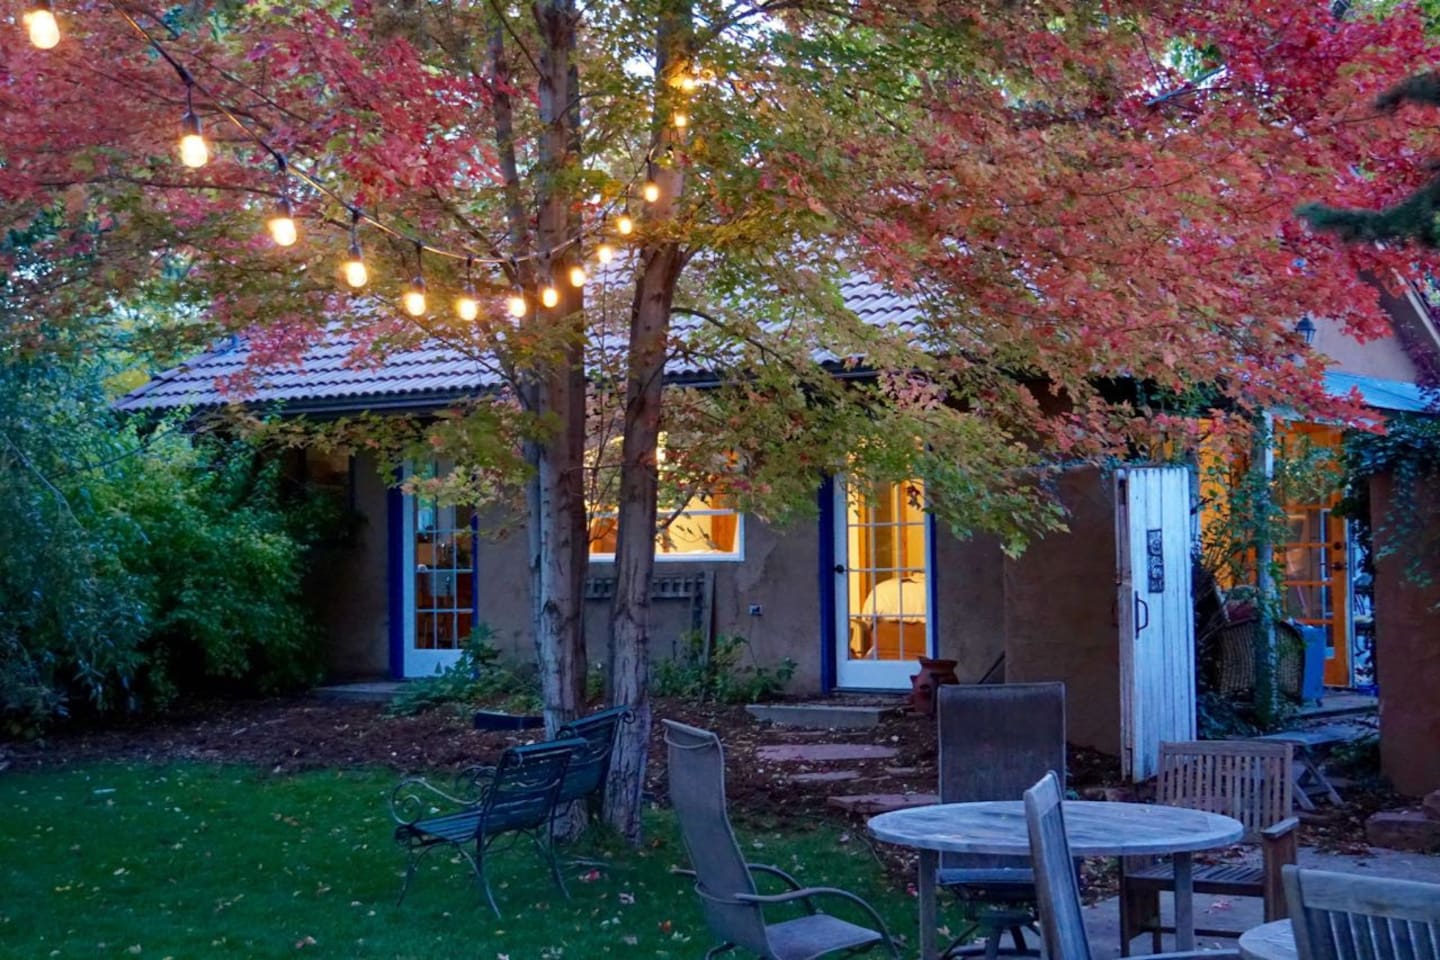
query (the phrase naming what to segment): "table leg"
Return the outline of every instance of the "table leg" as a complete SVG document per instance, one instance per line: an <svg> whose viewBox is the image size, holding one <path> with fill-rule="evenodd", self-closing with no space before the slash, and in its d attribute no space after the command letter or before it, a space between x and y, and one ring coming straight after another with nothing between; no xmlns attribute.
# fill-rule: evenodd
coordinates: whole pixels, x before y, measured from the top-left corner
<svg viewBox="0 0 1440 960"><path fill-rule="evenodd" d="M1181 952L1194 951L1195 944L1192 858L1189 852L1173 854L1175 929L1176 927L1176 951Z"/></svg>
<svg viewBox="0 0 1440 960"><path fill-rule="evenodd" d="M938 868L938 852L931 850L920 849L917 890L919 903L919 936L921 960L935 960L938 956L936 892L936 875Z"/></svg>

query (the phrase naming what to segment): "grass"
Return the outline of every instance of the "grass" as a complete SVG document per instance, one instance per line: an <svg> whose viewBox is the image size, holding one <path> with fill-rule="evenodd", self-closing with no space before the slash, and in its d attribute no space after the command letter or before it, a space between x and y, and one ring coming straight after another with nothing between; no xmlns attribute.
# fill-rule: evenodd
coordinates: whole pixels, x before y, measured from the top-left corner
<svg viewBox="0 0 1440 960"><path fill-rule="evenodd" d="M601 957L700 957L711 944L688 882L670 875L671 866L688 866L670 814L656 811L648 821L647 844L640 852L606 840L583 842L574 854L604 857L611 868L571 867L565 872L573 900L565 902L530 849L519 847L496 854L490 876L505 918L499 921L478 896L465 862L436 853L424 861L403 907L395 905L405 858L392 839L386 800L395 776L383 771L349 770L278 776L232 766L99 764L54 772L8 773L0 781L0 918L0 954L6 957L103 958L288 957L521 960ZM888 880L864 842L829 824L778 830L738 828L749 859L783 866L808 884L843 886L872 900L896 934L910 934L916 922L913 901Z"/></svg>

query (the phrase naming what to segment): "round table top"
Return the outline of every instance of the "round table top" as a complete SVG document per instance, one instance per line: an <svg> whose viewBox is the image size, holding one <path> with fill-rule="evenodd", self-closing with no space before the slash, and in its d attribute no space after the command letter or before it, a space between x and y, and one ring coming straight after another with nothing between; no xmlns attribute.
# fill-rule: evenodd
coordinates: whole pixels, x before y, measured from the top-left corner
<svg viewBox="0 0 1440 960"><path fill-rule="evenodd" d="M1209 849L1238 841L1245 833L1241 822L1223 815L1178 807L1133 803L1093 801L1063 801L1066 828L1072 853L1080 857L1177 853ZM922 849L946 852L1028 856L1030 847L1022 800L943 804L915 807L877 815L868 821L869 830L881 841Z"/></svg>
<svg viewBox="0 0 1440 960"><path fill-rule="evenodd" d="M1239 948L1242 956L1250 960L1296 960L1298 953L1295 940L1293 926L1288 918L1260 925L1245 932L1239 939Z"/></svg>

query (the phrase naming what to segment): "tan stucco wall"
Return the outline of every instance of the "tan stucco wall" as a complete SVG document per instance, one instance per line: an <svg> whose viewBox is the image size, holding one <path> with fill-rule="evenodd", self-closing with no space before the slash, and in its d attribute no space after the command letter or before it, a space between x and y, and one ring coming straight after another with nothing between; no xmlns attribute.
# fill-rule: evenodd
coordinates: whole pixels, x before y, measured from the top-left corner
<svg viewBox="0 0 1440 960"><path fill-rule="evenodd" d="M334 681L368 679L388 675L387 533L386 488L372 459L357 455L351 471L355 510L360 519L352 543L343 548L327 548L318 557L311 577L307 582L329 640L329 674Z"/></svg>
<svg viewBox="0 0 1440 960"><path fill-rule="evenodd" d="M1337 321L1326 318L1315 318L1316 332L1313 349L1332 359L1334 371L1405 382L1414 382L1419 374L1416 367L1402 348L1399 339L1393 336L1362 342L1345 333ZM1397 302L1396 309L1404 307L1403 302Z"/></svg>
<svg viewBox="0 0 1440 960"><path fill-rule="evenodd" d="M941 524L937 524L935 543L935 568L932 572L937 597L938 631L936 645L940 657L957 661L956 674L962 683L978 682L995 663L1004 650L1005 612L1003 554L994 538L982 537L959 540Z"/></svg>
<svg viewBox="0 0 1440 960"><path fill-rule="evenodd" d="M1114 605L1116 594L1115 510L1112 478L1098 471L1089 469L1067 473L1060 483L1061 498L1070 513L1068 533L1053 535L1034 543L1019 559L1003 561L1006 682L1061 681L1066 683L1067 739L1072 743L1118 755L1120 748L1119 644Z"/></svg>
<svg viewBox="0 0 1440 960"><path fill-rule="evenodd" d="M1378 477L1371 482L1372 516L1375 520L1375 566L1374 595L1376 676L1380 699L1380 727L1382 770L1400 793L1421 795L1440 788L1440 616L1435 609L1440 600L1440 585L1421 589L1405 579L1403 568L1407 558L1401 553L1384 557L1385 534L1383 521L1390 501L1391 485L1389 477ZM1431 494L1425 516L1440 517L1440 495ZM1434 520L1427 537L1440 535L1440 520Z"/></svg>

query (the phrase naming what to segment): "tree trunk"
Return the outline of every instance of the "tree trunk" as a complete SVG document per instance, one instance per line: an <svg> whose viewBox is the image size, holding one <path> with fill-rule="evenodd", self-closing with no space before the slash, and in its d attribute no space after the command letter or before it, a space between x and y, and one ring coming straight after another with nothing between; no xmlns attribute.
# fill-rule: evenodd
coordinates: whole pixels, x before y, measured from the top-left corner
<svg viewBox="0 0 1440 960"><path fill-rule="evenodd" d="M535 323L566 326L568 334L562 356L542 365L525 391L544 432L527 450L534 473L529 494L531 565L536 644L547 733L552 736L562 724L578 716L584 709L587 666L583 632L583 586L588 550L583 482L585 419L585 378L583 364L583 303L579 290L557 283L563 294L555 309L536 308ZM540 52L539 111L543 126L539 143L539 197L536 248L542 252L561 247L572 235L567 171L579 162L574 147L571 82L575 21L574 0L544 0L533 8L543 41ZM572 244L552 262L536 263L535 283L544 284L569 267L567 258L577 256Z"/></svg>
<svg viewBox="0 0 1440 960"><path fill-rule="evenodd" d="M632 843L640 842L640 818L651 721L649 697L649 636L650 589L654 565L657 506L657 459L666 350L676 285L686 257L675 242L662 242L641 252L630 324L621 470L617 509L616 580L612 615L609 673L612 701L632 707L636 720L620 727L607 793L606 821ZM676 85L670 82L677 72L689 68L686 60L691 34L689 0L672 0L665 5L658 24L655 117L658 155L679 135L671 123ZM658 202L649 205L646 218L651 224L674 219L684 184L680 168L662 164L652 174L662 193Z"/></svg>
<svg viewBox="0 0 1440 960"><path fill-rule="evenodd" d="M1275 725L1279 711L1279 702L1276 665L1275 617L1279 605L1272 567L1275 561L1272 533L1275 510L1274 495L1274 437L1272 416L1266 411L1256 417L1251 463L1257 495L1252 507L1256 527L1255 546L1256 568L1256 608L1259 624L1254 652L1255 668L1254 702L1257 724L1267 731Z"/></svg>

